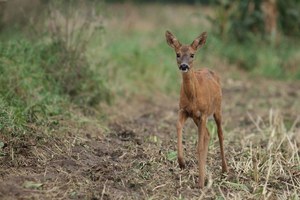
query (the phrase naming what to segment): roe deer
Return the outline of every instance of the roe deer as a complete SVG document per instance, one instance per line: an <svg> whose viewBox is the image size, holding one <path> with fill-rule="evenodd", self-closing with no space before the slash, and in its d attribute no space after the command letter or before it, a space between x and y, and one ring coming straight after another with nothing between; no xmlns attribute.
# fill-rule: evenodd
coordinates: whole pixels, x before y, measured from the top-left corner
<svg viewBox="0 0 300 200"><path fill-rule="evenodd" d="M209 69L205 69L195 70L193 67L194 56L197 50L205 44L207 36L206 32L204 32L193 41L191 45L182 45L171 32L166 31L166 39L168 44L175 50L179 69L182 73L182 82L181 86L177 128L178 162L181 169L185 168L185 163L183 158L182 135L182 129L185 122L190 116L198 128L198 142L197 146L199 169L199 187L204 188L205 172L205 166L206 164L208 147L210 136L209 132L206 126L207 120L209 116L213 115L217 126L222 162L222 172L228 172L227 164L225 158L223 146L223 135L221 123L222 123L221 107L222 93L220 83L220 79L218 75Z"/></svg>

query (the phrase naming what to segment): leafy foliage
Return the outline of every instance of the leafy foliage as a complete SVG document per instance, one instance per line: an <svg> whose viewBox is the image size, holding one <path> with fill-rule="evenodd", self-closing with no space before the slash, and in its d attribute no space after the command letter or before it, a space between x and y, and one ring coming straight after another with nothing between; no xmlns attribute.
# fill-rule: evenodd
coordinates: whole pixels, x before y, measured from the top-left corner
<svg viewBox="0 0 300 200"><path fill-rule="evenodd" d="M294 0L284 1L279 0L275 1L243 0L236 0L232 1L224 0L218 0L215 18L208 18L212 24L216 39L221 38L220 52L230 63L235 64L240 68L270 77L277 78L285 78L289 77L297 80L299 76L299 70L296 70L296 64L298 60L297 45L296 37L300 32L300 14L298 14L300 3Z"/></svg>
<svg viewBox="0 0 300 200"><path fill-rule="evenodd" d="M0 44L0 70L1 74L0 81L0 131L12 134L18 134L26 132L29 123L41 124L49 117L65 113L66 109L66 105L74 103L80 106L95 106L101 101L110 101L111 97L109 89L106 85L105 77L98 72L91 68L85 54L86 46L95 32L98 32L98 28L102 29L102 26L96 26L91 19L96 15L89 16L86 9L85 13L71 12L71 3L69 2L64 9L68 9L69 12L63 12L58 10L58 4L50 8L50 18L40 18L47 25L43 28L39 27L33 33L35 40L31 40L23 34L19 34L7 36L10 32L9 28L1 34L2 41ZM74 20L82 20L74 25L71 18ZM14 32L20 33L20 29L15 29ZM56 3L61 1L52 1ZM5 41L7 37L9 40Z"/></svg>
<svg viewBox="0 0 300 200"><path fill-rule="evenodd" d="M235 39L240 42L244 42L248 40L252 40L254 36L263 38L269 33L266 33L266 18L263 7L265 2L258 0L235 0L231 1L225 0L217 0L217 14L215 19L210 18L214 25L215 31L219 34L224 38ZM300 2L295 0L290 0L286 1L280 0L276 0L274 6L274 10L271 10L271 13L275 15L281 32L288 36L299 36L300 32L300 16L299 12L300 6Z"/></svg>
<svg viewBox="0 0 300 200"><path fill-rule="evenodd" d="M300 36L300 12L299 14L300 6L300 2L296 0L278 0L278 9L280 14L279 21L279 25L282 31L285 35L292 36L296 36L294 37Z"/></svg>
<svg viewBox="0 0 300 200"><path fill-rule="evenodd" d="M53 59L44 59L48 62L44 66L47 73L49 73L60 85L64 92L70 96L72 101L81 104L95 105L103 100L108 101L110 100L110 95L105 84L105 78L91 69L85 55L86 47L95 33L103 29L102 20L98 10L89 11L88 6L92 7L88 2L82 1L70 1L66 2L58 1L51 1L49 7L49 13L50 17L49 21L46 20L49 25L48 31L50 35L52 42L45 51L45 57L49 56ZM82 9L74 9L79 7Z"/></svg>
<svg viewBox="0 0 300 200"><path fill-rule="evenodd" d="M253 34L258 33L264 33L263 14L260 9L261 1L257 0L253 1L247 0L237 1L239 0L232 1L222 0L218 0L217 3L217 14L215 19L210 18L210 19L214 25L215 31L219 34L224 38L235 39L239 41L244 41L250 38Z"/></svg>

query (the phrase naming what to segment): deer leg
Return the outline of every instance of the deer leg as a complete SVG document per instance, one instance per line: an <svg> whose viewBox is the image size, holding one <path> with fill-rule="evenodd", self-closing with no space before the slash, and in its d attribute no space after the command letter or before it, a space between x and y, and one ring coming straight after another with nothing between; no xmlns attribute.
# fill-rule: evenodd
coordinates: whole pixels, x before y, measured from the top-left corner
<svg viewBox="0 0 300 200"><path fill-rule="evenodd" d="M183 158L183 154L182 139L182 129L186 120L187 120L187 114L182 110L180 110L178 114L177 129L177 144L178 158L178 162L181 169L185 168L185 163Z"/></svg>
<svg viewBox="0 0 300 200"><path fill-rule="evenodd" d="M199 124L200 126L199 119L200 118L193 118L193 120L196 125L199 131ZM199 154L199 141L197 141L196 145L197 145L196 149L198 156Z"/></svg>
<svg viewBox="0 0 300 200"><path fill-rule="evenodd" d="M225 157L223 143L223 134L221 122L222 122L222 116L220 112L216 112L214 115L215 123L216 121L218 135L220 147L222 163L222 171L223 173L228 172L228 169Z"/></svg>
<svg viewBox="0 0 300 200"><path fill-rule="evenodd" d="M201 120L198 126L198 149L199 157L198 161L199 167L199 187L202 188L204 187L205 173L205 168L207 157L209 139L210 139L209 133L206 127L207 116L203 116L202 115Z"/></svg>

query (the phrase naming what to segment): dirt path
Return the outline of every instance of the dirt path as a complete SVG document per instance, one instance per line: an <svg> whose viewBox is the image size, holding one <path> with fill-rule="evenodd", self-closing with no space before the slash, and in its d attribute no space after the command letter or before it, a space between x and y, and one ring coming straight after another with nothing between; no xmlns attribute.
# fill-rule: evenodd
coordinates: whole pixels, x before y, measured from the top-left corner
<svg viewBox="0 0 300 200"><path fill-rule="evenodd" d="M276 162L265 189L263 188L267 178L263 175L268 171L266 154L274 151L267 152L269 128L273 120L281 119L287 129L294 128L289 134L293 137L299 134L300 124L295 122L300 110L299 100L300 94L300 83L285 83L273 81L251 80L244 82L227 78L224 82L224 119L226 152L231 172L226 176L220 176L219 146L213 126L209 125L212 136L208 158L208 184L207 189L200 191L195 187L198 176L196 165L195 152L196 139L195 128L191 122L187 123L184 136L185 155L188 168L182 171L178 168L176 156L176 140L175 127L177 111L177 100L166 97L160 97L152 101L138 101L127 107L126 114L121 109L122 114L109 124L109 130L102 133L97 129L91 128L76 130L71 130L63 137L51 137L37 144L25 141L23 146L1 158L0 185L0 199L176 199L184 198L188 199L197 198L232 198L255 199L256 195L275 197L286 194L287 198L300 192L300 177L298 161L282 163L285 167L284 172L276 171ZM258 183L252 180L252 155L254 147L260 148L258 155L261 177ZM282 150L282 160L288 160ZM274 138L275 145L282 137ZM299 158L299 148L294 151ZM281 110L280 115L275 109ZM274 112L269 112L272 107Z"/></svg>

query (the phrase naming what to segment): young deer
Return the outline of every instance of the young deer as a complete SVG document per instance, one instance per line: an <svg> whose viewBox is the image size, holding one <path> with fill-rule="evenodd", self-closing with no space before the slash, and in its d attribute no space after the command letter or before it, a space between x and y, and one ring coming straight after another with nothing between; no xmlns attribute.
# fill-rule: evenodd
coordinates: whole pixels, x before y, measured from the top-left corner
<svg viewBox="0 0 300 200"><path fill-rule="evenodd" d="M166 39L168 44L175 50L179 69L182 73L182 81L180 95L180 99L177 125L178 161L180 168L184 169L185 163L183 158L182 135L182 129L185 122L190 116L198 128L198 140L197 149L199 157L198 159L199 167L199 187L204 188L205 169L208 147L210 136L209 132L206 126L208 116L213 115L217 126L222 162L222 172L227 172L228 170L225 158L223 146L223 135L221 123L222 119L221 110L222 93L220 85L220 78L213 71L206 69L195 70L193 67L194 56L197 50L205 44L207 36L206 32L204 32L193 41L191 45L182 45L171 32L166 31Z"/></svg>

